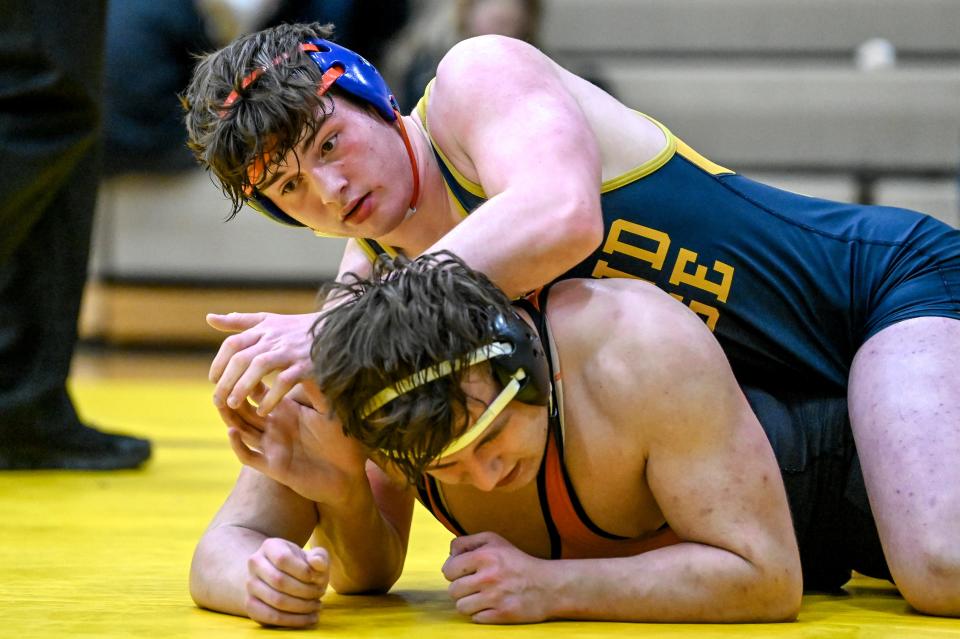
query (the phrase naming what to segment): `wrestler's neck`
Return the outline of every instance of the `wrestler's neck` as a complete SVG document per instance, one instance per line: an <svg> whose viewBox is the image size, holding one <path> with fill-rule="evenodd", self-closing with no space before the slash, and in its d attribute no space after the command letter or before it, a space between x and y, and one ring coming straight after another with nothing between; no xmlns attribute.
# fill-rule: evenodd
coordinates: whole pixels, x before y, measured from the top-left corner
<svg viewBox="0 0 960 639"><path fill-rule="evenodd" d="M390 232L377 239L408 256L413 256L421 254L447 234L462 218L445 184L427 135L418 118L411 116L403 117L416 160L420 184L420 188L415 211L409 212L404 220Z"/></svg>

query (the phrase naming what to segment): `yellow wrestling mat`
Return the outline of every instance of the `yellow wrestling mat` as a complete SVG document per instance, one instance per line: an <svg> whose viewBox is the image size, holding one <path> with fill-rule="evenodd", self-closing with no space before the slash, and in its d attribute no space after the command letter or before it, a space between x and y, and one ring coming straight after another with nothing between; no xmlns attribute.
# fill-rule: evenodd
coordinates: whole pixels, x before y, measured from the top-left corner
<svg viewBox="0 0 960 639"><path fill-rule="evenodd" d="M91 421L151 438L155 446L154 458L144 470L118 473L0 472L0 637L201 637L207 639L264 636L264 630L249 620L200 610L193 605L187 590L188 567L193 546L232 484L239 468L209 398L213 387L203 382L159 380L125 381L93 379L74 384L80 412ZM421 509L417 510L406 571L390 595L377 597L345 597L329 594L318 627L303 632L331 637L445 638L450 637L645 637L904 638L960 637L960 621L915 615L888 583L859 579L848 588L848 596L807 596L797 623L758 625L655 625L587 622L557 622L527 626L477 626L455 613L439 571L451 536Z"/></svg>

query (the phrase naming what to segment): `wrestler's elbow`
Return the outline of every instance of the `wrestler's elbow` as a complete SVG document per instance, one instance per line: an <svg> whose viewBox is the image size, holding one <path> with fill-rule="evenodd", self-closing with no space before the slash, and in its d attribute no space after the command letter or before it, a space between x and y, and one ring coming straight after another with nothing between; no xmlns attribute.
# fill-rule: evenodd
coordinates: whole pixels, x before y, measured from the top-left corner
<svg viewBox="0 0 960 639"><path fill-rule="evenodd" d="M768 622L783 622L796 620L800 610L803 592L802 573L799 562L773 562L758 568L759 572L754 586L752 599L757 608L753 611L756 616L755 621Z"/></svg>
<svg viewBox="0 0 960 639"><path fill-rule="evenodd" d="M893 577L904 599L918 612L937 616L960 617L960 552L953 543L934 550L913 548L913 556L910 561L902 561L892 566Z"/></svg>
<svg viewBox="0 0 960 639"><path fill-rule="evenodd" d="M570 253L575 265L580 262L596 250L602 242L604 233L604 223L599 199L595 193L585 193L572 189L571 192L565 193L563 197L552 210L550 222L546 231L557 246L564 246Z"/></svg>
<svg viewBox="0 0 960 639"><path fill-rule="evenodd" d="M767 603L767 607L764 621L775 622L787 622L796 620L800 611L802 600L802 579L797 577L795 585L775 589L770 592Z"/></svg>

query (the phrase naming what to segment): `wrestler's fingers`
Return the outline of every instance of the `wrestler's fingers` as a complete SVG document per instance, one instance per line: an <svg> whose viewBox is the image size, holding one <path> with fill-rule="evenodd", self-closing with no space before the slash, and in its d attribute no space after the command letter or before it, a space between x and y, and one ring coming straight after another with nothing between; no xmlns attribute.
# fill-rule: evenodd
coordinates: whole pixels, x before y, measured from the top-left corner
<svg viewBox="0 0 960 639"><path fill-rule="evenodd" d="M320 609L320 595L315 587L309 589L311 594L305 596L298 596L291 591L297 588L286 583L270 584L263 580L252 576L247 582L247 592L278 611L289 613L307 614L315 612ZM296 581L286 578L291 582Z"/></svg>
<svg viewBox="0 0 960 639"><path fill-rule="evenodd" d="M318 620L317 612L303 614L284 612L273 607L252 595L248 593L245 605L246 612L251 619L265 626L274 626L298 628L303 628L315 625Z"/></svg>
<svg viewBox="0 0 960 639"><path fill-rule="evenodd" d="M301 547L288 540L278 538L266 539L261 546L260 551L262 558L259 563L254 563L249 566L252 572L255 568L265 571L277 571L305 582L311 582L310 569L305 552ZM258 561L258 556L254 555L250 561Z"/></svg>
<svg viewBox="0 0 960 639"><path fill-rule="evenodd" d="M328 579L327 566L327 554L325 549L318 547L306 550L287 540L273 538L264 541L258 553L253 554L248 561L248 570L251 575L257 575L273 587L286 593L302 598L318 599L325 591Z"/></svg>
<svg viewBox="0 0 960 639"><path fill-rule="evenodd" d="M259 406L269 389L267 385L261 381L253 386L247 396L255 405Z"/></svg>
<svg viewBox="0 0 960 639"><path fill-rule="evenodd" d="M329 582L329 555L326 549L321 547L316 547L306 550L306 556L307 560L312 570L313 578L315 584L321 587L324 593Z"/></svg>
<svg viewBox="0 0 960 639"><path fill-rule="evenodd" d="M265 415L272 411L283 398L298 384L308 378L312 370L312 363L293 363L276 375L272 385L265 394L258 402L258 414Z"/></svg>
<svg viewBox="0 0 960 639"><path fill-rule="evenodd" d="M482 579L475 574L471 574L452 580L448 587L448 593L452 599L456 601L482 591Z"/></svg>
<svg viewBox="0 0 960 639"><path fill-rule="evenodd" d="M455 606L458 612L464 615L474 618L477 614L493 608L486 593L478 592L456 600Z"/></svg>
<svg viewBox="0 0 960 639"><path fill-rule="evenodd" d="M450 548L450 553L451 557L475 550L481 547L489 544L495 541L495 536L493 533L485 532L475 534L456 537L451 541Z"/></svg>
<svg viewBox="0 0 960 639"><path fill-rule="evenodd" d="M258 444L263 432L263 419L256 415L251 406L249 409L242 409L236 410L228 408L219 408L217 409L222 421L229 427L235 427ZM253 419L249 419L244 413L252 414Z"/></svg>
<svg viewBox="0 0 960 639"><path fill-rule="evenodd" d="M477 567L476 562L473 557L465 553L456 556L452 555L445 561L441 568L442 575L449 581L453 582L466 576L473 574L477 571Z"/></svg>
<svg viewBox="0 0 960 639"><path fill-rule="evenodd" d="M248 402L244 402L237 410L227 408L221 410L232 411L244 422L246 426L253 428L261 432L265 431L266 425L266 418L259 415L256 411L256 407Z"/></svg>
<svg viewBox="0 0 960 639"><path fill-rule="evenodd" d="M269 343L259 340L245 349L236 351L232 354L216 384L214 395L215 401L236 408L246 399L248 393L255 383L246 382L241 390L237 386L250 368L255 367L257 359L270 349ZM254 371L255 380L259 381L268 371L260 373ZM229 339L240 336L233 336Z"/></svg>
<svg viewBox="0 0 960 639"><path fill-rule="evenodd" d="M224 372L234 355L254 345L260 340L261 336L258 332L252 331L246 331L228 337L222 342L217 354L212 361L208 375L209 380L214 383L218 383Z"/></svg>
<svg viewBox="0 0 960 639"><path fill-rule="evenodd" d="M243 399L251 395L265 377L276 371L283 371L291 364L288 357L284 352L273 350L264 350L260 352L252 353L252 357L242 357L246 354L236 356L239 361L246 361L246 366L234 382L229 394L226 399L227 404L234 407L238 406Z"/></svg>
<svg viewBox="0 0 960 639"><path fill-rule="evenodd" d="M234 427L230 427L227 432L230 446L238 460L243 464L257 470L261 469L264 456L247 446L244 442L240 431Z"/></svg>
<svg viewBox="0 0 960 639"><path fill-rule="evenodd" d="M262 312L254 313L246 313L232 312L227 314L207 313L206 320L209 325L217 330L225 332L237 332L244 331L262 322L268 315Z"/></svg>

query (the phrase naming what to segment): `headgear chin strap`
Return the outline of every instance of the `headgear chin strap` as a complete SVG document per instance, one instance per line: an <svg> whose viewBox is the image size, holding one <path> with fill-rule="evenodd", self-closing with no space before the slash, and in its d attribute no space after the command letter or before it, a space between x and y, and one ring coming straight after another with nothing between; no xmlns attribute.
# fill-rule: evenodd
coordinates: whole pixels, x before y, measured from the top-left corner
<svg viewBox="0 0 960 639"><path fill-rule="evenodd" d="M517 395L526 376L524 369L519 369L513 373L509 382L472 425L457 438L451 441L440 453L438 458L442 458L453 454L468 447L485 432L504 409Z"/></svg>
<svg viewBox="0 0 960 639"><path fill-rule="evenodd" d="M325 39L315 38L301 44L300 49L307 53L323 74L316 95L325 95L334 84L340 89L359 100L372 106L385 120L396 124L410 159L413 178L413 191L409 206L410 210L415 210L419 195L419 172L416 158L397 103L385 81L375 67L359 54ZM269 218L284 225L300 227L306 226L288 215L271 200L251 186L246 202L250 207ZM248 170L251 185L256 184L269 164L269 152L253 162ZM241 80L241 90L246 88L267 71L268 67L258 67ZM234 89L224 101L221 117L227 115L227 110L241 95ZM274 59L272 65L276 66L289 55L283 55Z"/></svg>
<svg viewBox="0 0 960 639"><path fill-rule="evenodd" d="M510 319L498 314L492 321L496 341L472 351L460 360L447 360L418 371L379 391L360 408L359 417L365 419L390 402L418 387L460 370L489 360L494 376L502 385L503 389L471 426L458 437L451 441L439 454L441 458L464 449L482 435L509 403L515 399L527 404L544 405L548 403L550 391L548 366L537 334L514 312Z"/></svg>

